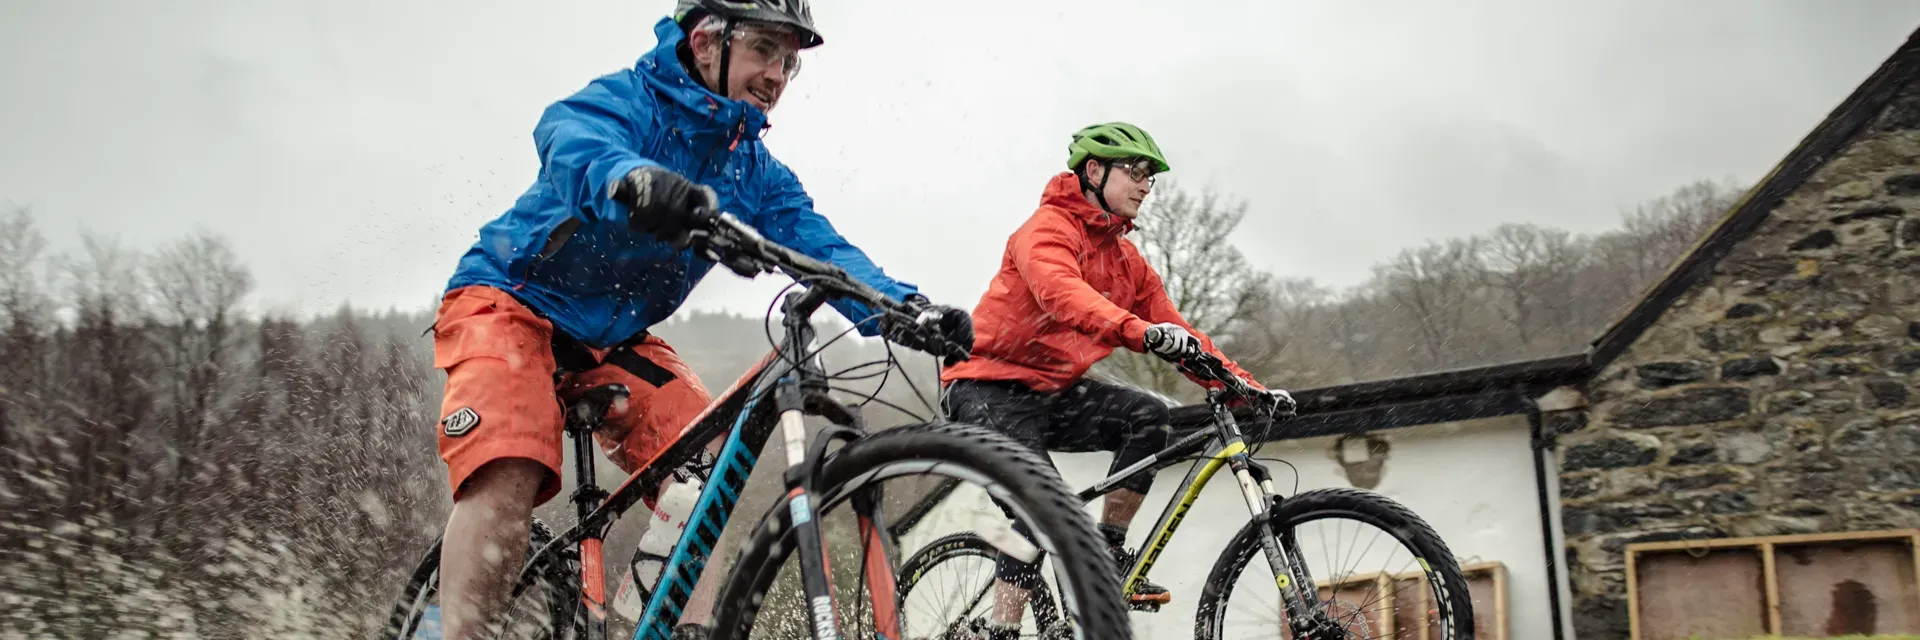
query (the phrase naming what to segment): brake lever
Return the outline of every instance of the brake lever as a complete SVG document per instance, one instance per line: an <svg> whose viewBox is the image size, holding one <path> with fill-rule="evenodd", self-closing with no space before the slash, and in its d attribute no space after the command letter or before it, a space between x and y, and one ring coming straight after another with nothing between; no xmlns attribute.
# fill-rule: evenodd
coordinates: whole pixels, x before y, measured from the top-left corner
<svg viewBox="0 0 1920 640"><path fill-rule="evenodd" d="M702 230L689 229L675 235L669 239L669 243L677 251L684 251L698 243L698 241L710 235L706 231Z"/></svg>
<svg viewBox="0 0 1920 640"><path fill-rule="evenodd" d="M735 252L717 260L738 276L751 279L771 270L764 262L746 255Z"/></svg>

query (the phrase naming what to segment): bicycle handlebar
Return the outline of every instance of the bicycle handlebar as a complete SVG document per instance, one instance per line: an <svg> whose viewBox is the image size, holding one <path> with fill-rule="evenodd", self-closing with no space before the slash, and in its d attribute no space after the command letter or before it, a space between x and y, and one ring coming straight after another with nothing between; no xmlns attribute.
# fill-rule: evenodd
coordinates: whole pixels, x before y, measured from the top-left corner
<svg viewBox="0 0 1920 640"><path fill-rule="evenodd" d="M697 226L673 242L677 248L694 247L742 277L751 278L764 273L782 272L797 281L810 281L836 295L855 300L882 311L887 315L905 318L928 337L938 353L928 352L937 357L967 357L964 347L946 341L944 337L918 321L921 310L908 303L894 300L876 289L854 279L841 268L806 255L765 238L757 230L724 212L716 214L703 209L692 214Z"/></svg>
<svg viewBox="0 0 1920 640"><path fill-rule="evenodd" d="M1230 394L1243 398L1252 398L1258 396L1260 392L1226 368L1224 362L1211 354L1204 352L1174 364L1181 370L1202 380L1217 382L1223 385Z"/></svg>

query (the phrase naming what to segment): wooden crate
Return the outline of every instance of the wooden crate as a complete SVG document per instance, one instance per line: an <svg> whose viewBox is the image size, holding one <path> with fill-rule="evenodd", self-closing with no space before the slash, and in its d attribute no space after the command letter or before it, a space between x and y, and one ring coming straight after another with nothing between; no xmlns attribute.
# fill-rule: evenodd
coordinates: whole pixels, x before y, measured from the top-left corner
<svg viewBox="0 0 1920 640"><path fill-rule="evenodd" d="M1627 546L1625 552L1630 629L1633 640L1746 638L1763 635L1822 637L1858 634L1920 633L1920 529L1638 543Z"/></svg>

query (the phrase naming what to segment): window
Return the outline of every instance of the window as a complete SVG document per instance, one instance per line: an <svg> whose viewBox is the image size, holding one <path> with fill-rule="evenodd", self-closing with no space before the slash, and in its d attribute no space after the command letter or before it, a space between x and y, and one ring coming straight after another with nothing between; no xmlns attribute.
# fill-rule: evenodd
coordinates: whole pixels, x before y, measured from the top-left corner
<svg viewBox="0 0 1920 640"><path fill-rule="evenodd" d="M1364 616L1371 636L1396 640L1438 640L1441 636L1436 615L1431 604L1432 594L1424 574L1416 571L1392 576L1382 573L1354 575L1338 582L1336 595L1334 582L1322 581L1318 592L1323 600L1331 598L1351 605ZM1462 566L1471 596L1475 617L1475 637L1482 640L1510 640L1507 618L1507 573L1503 564L1496 562L1480 562Z"/></svg>
<svg viewBox="0 0 1920 640"><path fill-rule="evenodd" d="M1629 617L1633 640L1769 636L1830 637L1858 634L1920 633L1920 529L1746 538L1638 543L1625 547Z"/></svg>

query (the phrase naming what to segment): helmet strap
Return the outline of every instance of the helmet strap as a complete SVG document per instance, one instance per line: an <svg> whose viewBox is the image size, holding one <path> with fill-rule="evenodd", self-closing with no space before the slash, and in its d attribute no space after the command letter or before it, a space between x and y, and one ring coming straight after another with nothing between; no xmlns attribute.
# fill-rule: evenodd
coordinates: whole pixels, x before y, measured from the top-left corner
<svg viewBox="0 0 1920 640"><path fill-rule="evenodd" d="M731 98L729 80L729 69L731 57L730 51L733 33L736 21L729 19L724 24L721 36L722 40L722 45L720 49L720 60L716 82L715 92L726 98Z"/></svg>
<svg viewBox="0 0 1920 640"><path fill-rule="evenodd" d="M1083 190L1092 190L1096 201L1103 210L1110 214L1114 213L1104 197L1104 188L1111 176L1112 168L1110 159L1095 158L1104 171L1100 183L1096 188L1084 173L1084 162L1082 168L1079 172L1079 181Z"/></svg>

